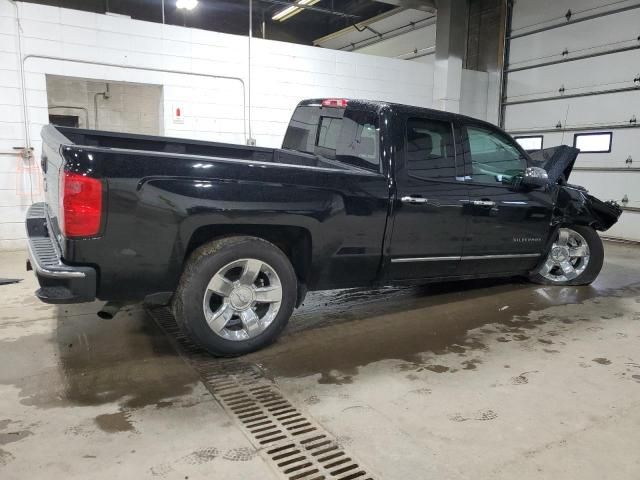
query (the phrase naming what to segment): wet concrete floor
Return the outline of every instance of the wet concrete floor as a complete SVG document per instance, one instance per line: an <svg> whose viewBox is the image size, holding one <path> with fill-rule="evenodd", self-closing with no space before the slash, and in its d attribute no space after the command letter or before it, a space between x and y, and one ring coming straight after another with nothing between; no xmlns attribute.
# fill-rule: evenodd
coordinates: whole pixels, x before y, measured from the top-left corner
<svg viewBox="0 0 640 480"><path fill-rule="evenodd" d="M640 247L606 243L606 267L591 287L541 287L518 279L465 282L421 287L311 293L277 344L243 358L258 365L290 399L336 436L371 471L380 479L481 478L640 479ZM25 278L22 283L0 286L0 478L206 478L274 479L272 470L205 389L140 307L129 307L109 323L95 318L99 303L60 308L41 304L32 295L36 280L23 271L22 255L0 254L0 277Z"/></svg>
<svg viewBox="0 0 640 480"><path fill-rule="evenodd" d="M1 254L0 259L0 276L23 277L24 282L0 287L0 479L173 479L274 479L271 469L200 382L196 374L173 349L166 337L139 306L128 308L111 321L99 320L95 314L101 303L59 307L42 304L32 295L36 285L33 274L24 272L24 254Z"/></svg>

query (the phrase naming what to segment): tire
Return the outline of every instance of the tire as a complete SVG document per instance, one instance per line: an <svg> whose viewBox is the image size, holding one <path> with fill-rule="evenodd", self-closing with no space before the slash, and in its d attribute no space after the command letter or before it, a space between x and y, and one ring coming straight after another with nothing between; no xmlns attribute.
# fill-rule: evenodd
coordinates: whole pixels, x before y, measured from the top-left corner
<svg viewBox="0 0 640 480"><path fill-rule="evenodd" d="M173 300L173 311L176 321L183 332L191 341L215 356L237 356L257 350L273 342L285 327L293 311L297 296L297 277L289 259L278 247L263 239L247 236L233 236L215 240L196 249L188 259ZM259 270L252 283L253 270Z"/></svg>
<svg viewBox="0 0 640 480"><path fill-rule="evenodd" d="M602 240L594 229L590 227L576 225L563 227L558 230L558 234L544 262L535 271L530 274L529 279L536 283L546 285L587 285L592 283L601 271L604 258L604 250ZM567 267L566 262L568 252L569 260L574 271ZM568 246L568 251L560 249L554 250L554 248ZM573 252L584 256L571 256ZM587 248L582 248L581 243L585 243ZM553 267L549 268L552 263Z"/></svg>

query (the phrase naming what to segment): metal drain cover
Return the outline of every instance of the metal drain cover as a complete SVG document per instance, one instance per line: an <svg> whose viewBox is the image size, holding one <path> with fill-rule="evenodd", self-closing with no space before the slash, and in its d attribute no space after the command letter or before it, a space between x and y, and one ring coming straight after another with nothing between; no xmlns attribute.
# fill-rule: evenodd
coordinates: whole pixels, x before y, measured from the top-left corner
<svg viewBox="0 0 640 480"><path fill-rule="evenodd" d="M190 343L180 330L168 308L162 307L147 310L187 361L199 374L203 382L212 395L238 424L253 445L267 461L271 462L286 480L372 480L372 476L327 432L317 423L302 413L285 398L275 384L266 378L256 365L237 359L222 359L212 357L201 349Z"/></svg>

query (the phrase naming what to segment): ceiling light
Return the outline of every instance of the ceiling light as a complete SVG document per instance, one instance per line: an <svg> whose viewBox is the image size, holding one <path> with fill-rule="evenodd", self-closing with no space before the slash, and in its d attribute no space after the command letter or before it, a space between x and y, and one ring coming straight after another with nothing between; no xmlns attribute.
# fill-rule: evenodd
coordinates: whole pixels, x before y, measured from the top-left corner
<svg viewBox="0 0 640 480"><path fill-rule="evenodd" d="M179 9L192 10L197 6L198 2L198 0L177 0L176 3L176 7Z"/></svg>
<svg viewBox="0 0 640 480"><path fill-rule="evenodd" d="M299 0L292 5L276 13L272 18L272 20L277 21L284 21L290 18L299 13L304 9L295 5L306 5L310 6L316 4L320 0Z"/></svg>

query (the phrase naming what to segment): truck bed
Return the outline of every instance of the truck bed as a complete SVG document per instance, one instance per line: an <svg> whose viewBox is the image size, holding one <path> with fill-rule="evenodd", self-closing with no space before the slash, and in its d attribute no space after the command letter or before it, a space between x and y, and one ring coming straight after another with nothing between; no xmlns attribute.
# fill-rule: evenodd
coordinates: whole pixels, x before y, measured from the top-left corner
<svg viewBox="0 0 640 480"><path fill-rule="evenodd" d="M175 155L193 155L211 157L215 159L230 159L289 164L312 167L335 168L347 170L358 169L345 164L320 158L314 155L288 150L195 140L167 137L142 135L51 126L69 140L68 144L82 146Z"/></svg>
<svg viewBox="0 0 640 480"><path fill-rule="evenodd" d="M85 130L47 125L42 130L43 145L42 164L47 184L45 214L37 220L47 224L46 235L66 265L93 265L97 268L95 288L97 299L124 300L175 289L185 260L196 245L211 235L222 235L228 232L258 235L262 232L287 241L300 238L308 255L310 273L307 284L310 289L319 289L338 278L342 287L370 283L375 277L379 267L390 193L387 178L382 174L295 151L172 138ZM70 173L98 179L102 184L101 223L98 233L85 238L69 238L61 231L60 174Z"/></svg>

